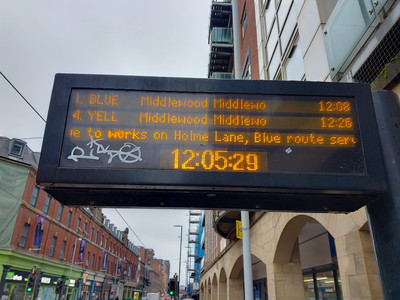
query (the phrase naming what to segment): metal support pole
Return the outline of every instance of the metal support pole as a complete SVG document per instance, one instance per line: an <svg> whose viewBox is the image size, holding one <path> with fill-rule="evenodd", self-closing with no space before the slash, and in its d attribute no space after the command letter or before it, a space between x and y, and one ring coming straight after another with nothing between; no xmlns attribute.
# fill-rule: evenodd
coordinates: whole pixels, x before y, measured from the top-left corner
<svg viewBox="0 0 400 300"><path fill-rule="evenodd" d="M251 257L250 234L250 230L249 211L241 211L242 231L243 262L244 276L244 292L245 300L253 300L253 285L252 270ZM233 33L234 57L234 65L235 79L242 79L241 72L241 62L240 47L239 24L238 5L237 0L232 0L232 19L233 23L232 27Z"/></svg>
<svg viewBox="0 0 400 300"><path fill-rule="evenodd" d="M250 230L249 211L241 211L242 231L242 236L243 258L244 280L244 290L245 300L253 300L253 285L252 268L251 257L250 234Z"/></svg>
<svg viewBox="0 0 400 300"><path fill-rule="evenodd" d="M179 262L178 273L179 271L178 280L178 294L179 294L180 289L181 270L181 260L182 244L182 231L183 227L181 224L180 229L180 245L179 258ZM180 296L178 295L178 297Z"/></svg>
<svg viewBox="0 0 400 300"><path fill-rule="evenodd" d="M72 261L71 262L69 274L68 283L66 290L66 294L65 295L67 299L68 296L68 292L71 279L72 272L72 268L74 263L74 259L75 255L77 242L79 238L76 238L74 245L72 257Z"/></svg>
<svg viewBox="0 0 400 300"><path fill-rule="evenodd" d="M78 284L78 290L77 294L78 300L81 295L82 288L83 282L83 275L85 271L83 268L81 274Z"/></svg>
<svg viewBox="0 0 400 300"><path fill-rule="evenodd" d="M176 293L179 294L174 296L176 297L177 295L179 299L180 284L181 268L181 260L182 242L182 235L183 225L174 225L174 227L180 227L180 243L179 260L178 273L177 284L177 288L178 292Z"/></svg>
<svg viewBox="0 0 400 300"><path fill-rule="evenodd" d="M383 197L368 205L367 210L374 248L384 296L384 299L394 300L399 299L400 291L400 274L398 271L400 268L400 233L399 229L400 219L400 116L400 101L396 94L390 91L377 91L373 93L373 98L376 116L381 143L388 184L388 192Z"/></svg>

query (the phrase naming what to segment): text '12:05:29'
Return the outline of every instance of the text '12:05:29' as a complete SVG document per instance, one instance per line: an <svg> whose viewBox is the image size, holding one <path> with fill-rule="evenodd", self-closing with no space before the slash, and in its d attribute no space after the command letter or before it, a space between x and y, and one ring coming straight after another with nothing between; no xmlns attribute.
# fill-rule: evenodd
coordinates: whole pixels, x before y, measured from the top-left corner
<svg viewBox="0 0 400 300"><path fill-rule="evenodd" d="M252 172L267 171L267 154L260 152L231 151L223 150L202 150L198 151L193 149L174 149L171 151L173 162L173 168L177 170L215 171L238 172Z"/></svg>

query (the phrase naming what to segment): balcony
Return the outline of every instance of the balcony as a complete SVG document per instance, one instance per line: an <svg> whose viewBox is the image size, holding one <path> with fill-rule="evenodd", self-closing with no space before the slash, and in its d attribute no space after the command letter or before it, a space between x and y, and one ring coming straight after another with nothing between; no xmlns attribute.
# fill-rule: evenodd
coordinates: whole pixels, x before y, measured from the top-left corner
<svg viewBox="0 0 400 300"><path fill-rule="evenodd" d="M215 73L232 73L233 65L233 46L229 44L225 44L231 46L227 47L221 47L219 43L218 45L212 46L210 55L209 64L209 69L208 67L209 72L208 77L211 78L218 75L212 75Z"/></svg>
<svg viewBox="0 0 400 300"><path fill-rule="evenodd" d="M215 79L233 79L233 75L232 73L224 72L226 73L222 72L216 72L212 73L212 74L210 78Z"/></svg>
<svg viewBox="0 0 400 300"><path fill-rule="evenodd" d="M368 0L353 1L343 0L339 0L336 5L324 28L324 39L330 71L331 78L333 79L342 73L356 54L358 44L372 32L372 25L376 26L375 21L377 16L387 2L387 0L374 1Z"/></svg>
<svg viewBox="0 0 400 300"><path fill-rule="evenodd" d="M231 0L219 1L215 0L213 1L212 2L211 8L210 23L210 30L215 27L232 27L231 20L232 9Z"/></svg>
<svg viewBox="0 0 400 300"><path fill-rule="evenodd" d="M202 216L202 211L196 210L190 210L189 213L190 216Z"/></svg>
<svg viewBox="0 0 400 300"><path fill-rule="evenodd" d="M232 22L232 7L231 0L212 0L211 10L209 32L209 43L211 47L210 53L208 78L219 78L213 73L231 73L233 66L232 62L233 60L233 45Z"/></svg>
<svg viewBox="0 0 400 300"><path fill-rule="evenodd" d="M230 28L228 28L214 27L211 32L210 35L210 42L212 45L215 44L228 44L228 46L231 46L233 43L233 38L232 29Z"/></svg>

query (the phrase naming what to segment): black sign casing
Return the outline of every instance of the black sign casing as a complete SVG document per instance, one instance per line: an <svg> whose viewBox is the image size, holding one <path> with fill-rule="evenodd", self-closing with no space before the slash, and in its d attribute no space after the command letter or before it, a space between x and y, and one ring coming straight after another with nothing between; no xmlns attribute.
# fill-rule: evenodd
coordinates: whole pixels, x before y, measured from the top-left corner
<svg viewBox="0 0 400 300"><path fill-rule="evenodd" d="M56 74L37 177L37 182L59 201L71 206L146 207L230 209L261 209L291 211L353 211L375 199L386 190L386 185L379 139L369 85L360 84L312 82L223 80L94 75Z"/></svg>

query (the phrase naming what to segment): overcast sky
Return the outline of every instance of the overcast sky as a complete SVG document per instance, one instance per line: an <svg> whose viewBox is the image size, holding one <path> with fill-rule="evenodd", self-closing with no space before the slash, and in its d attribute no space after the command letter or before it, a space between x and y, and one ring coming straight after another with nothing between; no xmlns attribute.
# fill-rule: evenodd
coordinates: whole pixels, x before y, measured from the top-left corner
<svg viewBox="0 0 400 300"><path fill-rule="evenodd" d="M40 114L46 120L55 73L107 74L205 78L207 73L209 51L208 38L208 30L211 0L116 0L112 1L94 0L73 0L57 1L51 0L27 1L0 0L0 70ZM188 221L188 210L166 210L120 209L119 211L147 248L154 248L157 258L168 259L171 263L171 273L178 273L179 239L180 230L171 226L178 224L184 225L184 243L187 241ZM29 147L35 151L40 151L45 123L13 89L4 78L0 76L0 136L26 139ZM127 226L113 208L104 212L121 231ZM130 238L137 246L142 244L130 231ZM182 252L182 261L186 260L186 249L184 244Z"/></svg>

